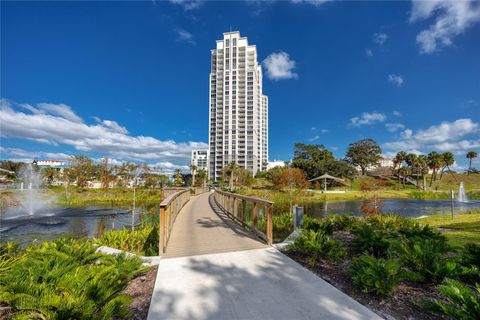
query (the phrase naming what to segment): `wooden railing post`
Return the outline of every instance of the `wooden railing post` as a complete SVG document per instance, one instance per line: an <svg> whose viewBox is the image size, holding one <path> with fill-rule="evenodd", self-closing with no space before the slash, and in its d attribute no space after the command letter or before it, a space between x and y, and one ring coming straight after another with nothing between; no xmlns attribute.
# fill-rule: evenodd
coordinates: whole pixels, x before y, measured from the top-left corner
<svg viewBox="0 0 480 320"><path fill-rule="evenodd" d="M246 217L246 200L242 199L242 215L241 220L244 221L245 221Z"/></svg>
<svg viewBox="0 0 480 320"><path fill-rule="evenodd" d="M258 207L257 202L254 202L253 209L253 225L256 229L258 225Z"/></svg>
<svg viewBox="0 0 480 320"><path fill-rule="evenodd" d="M159 234L159 256L161 253L165 253L166 247L166 231L165 233L166 227L166 212L165 207L161 206L160 209L160 215Z"/></svg>
<svg viewBox="0 0 480 320"><path fill-rule="evenodd" d="M270 204L266 206L266 233L267 243L268 245L272 245L273 241L273 206L274 205Z"/></svg>
<svg viewBox="0 0 480 320"><path fill-rule="evenodd" d="M235 196L233 199L233 207L232 211L234 212L232 212L233 216L238 217L237 214L237 202Z"/></svg>

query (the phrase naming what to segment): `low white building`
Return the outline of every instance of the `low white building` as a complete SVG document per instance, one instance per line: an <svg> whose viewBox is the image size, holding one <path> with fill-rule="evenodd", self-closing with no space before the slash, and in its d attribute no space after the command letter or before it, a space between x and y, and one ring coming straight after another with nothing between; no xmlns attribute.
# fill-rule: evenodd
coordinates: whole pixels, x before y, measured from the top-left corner
<svg viewBox="0 0 480 320"><path fill-rule="evenodd" d="M34 162L38 165L36 166L43 167L60 168L65 167L66 163L65 161L61 160L35 160Z"/></svg>
<svg viewBox="0 0 480 320"><path fill-rule="evenodd" d="M34 163L36 163L38 167L43 168L54 168L59 170L66 167L66 162L61 160L34 160Z"/></svg>
<svg viewBox="0 0 480 320"><path fill-rule="evenodd" d="M394 165L393 160L394 159L384 157L380 157L378 161L378 165L371 165L366 168L367 171L373 170L379 168L393 168ZM361 171L361 167L360 166L356 166L357 171Z"/></svg>
<svg viewBox="0 0 480 320"><path fill-rule="evenodd" d="M267 170L269 170L276 167L284 167L286 165L285 162L286 161L278 160L272 160L274 161L269 161L267 165Z"/></svg>
<svg viewBox="0 0 480 320"><path fill-rule="evenodd" d="M191 164L197 166L198 170L202 169L208 171L209 156L208 149L199 149L195 150L192 150L191 157Z"/></svg>

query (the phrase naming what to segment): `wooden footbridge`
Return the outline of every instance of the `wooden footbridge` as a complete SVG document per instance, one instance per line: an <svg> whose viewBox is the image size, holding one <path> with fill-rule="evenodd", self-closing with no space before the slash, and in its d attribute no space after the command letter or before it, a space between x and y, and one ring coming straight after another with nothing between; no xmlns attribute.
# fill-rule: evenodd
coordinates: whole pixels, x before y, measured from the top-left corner
<svg viewBox="0 0 480 320"><path fill-rule="evenodd" d="M165 198L160 205L160 255L164 258L168 258L253 249L266 247L272 243L273 236L272 231L272 210L273 202L258 198L243 196L217 190L211 192L207 188L203 189L196 189L196 195L192 196L190 190L178 190Z"/></svg>
<svg viewBox="0 0 480 320"><path fill-rule="evenodd" d="M296 319L374 320L382 318L284 255L272 245L272 202L258 198L242 196L217 190L211 191L206 190L197 190L193 196L190 190L174 190L162 201L160 211L160 253L161 257L147 319L152 320L174 319L178 320L235 319L239 320L248 319L271 320Z"/></svg>

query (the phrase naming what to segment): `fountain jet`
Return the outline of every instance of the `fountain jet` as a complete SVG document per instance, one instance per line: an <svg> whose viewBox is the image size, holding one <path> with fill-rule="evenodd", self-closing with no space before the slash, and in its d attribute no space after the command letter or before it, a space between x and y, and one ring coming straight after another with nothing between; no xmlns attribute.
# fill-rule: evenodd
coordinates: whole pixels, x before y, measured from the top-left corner
<svg viewBox="0 0 480 320"><path fill-rule="evenodd" d="M20 174L25 186L28 188L24 189L25 196L22 205L24 211L30 215L33 215L46 205L45 201L42 198L39 190L41 186L42 182L42 175L40 171L35 168L32 164L27 164L23 169Z"/></svg>
<svg viewBox="0 0 480 320"><path fill-rule="evenodd" d="M465 193L464 187L464 183L465 182L461 181L459 186L459 190L457 198L457 201L462 202L468 202L468 199Z"/></svg>

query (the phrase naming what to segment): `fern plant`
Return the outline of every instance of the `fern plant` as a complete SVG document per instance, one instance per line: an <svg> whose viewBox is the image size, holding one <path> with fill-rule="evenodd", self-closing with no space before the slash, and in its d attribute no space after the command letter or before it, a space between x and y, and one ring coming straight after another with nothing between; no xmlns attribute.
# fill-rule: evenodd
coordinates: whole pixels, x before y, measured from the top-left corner
<svg viewBox="0 0 480 320"><path fill-rule="evenodd" d="M373 255L367 254L362 254L362 255L353 259L348 270L355 285L356 285L363 291L367 293L372 292L379 295L389 295L400 282L402 279L402 271L400 263L396 260L377 259Z"/></svg>
<svg viewBox="0 0 480 320"><path fill-rule="evenodd" d="M461 259L462 263L466 266L470 266L480 268L480 245L479 245L475 243L466 243L464 247L461 252Z"/></svg>
<svg viewBox="0 0 480 320"><path fill-rule="evenodd" d="M471 289L456 280L450 279L446 279L443 284L442 284L437 287L440 292L448 301L443 301L435 300L431 303L424 303L422 307L431 312L447 315L455 319L464 320L475 320L480 319L480 285L476 285L475 289Z"/></svg>
<svg viewBox="0 0 480 320"><path fill-rule="evenodd" d="M78 241L70 239L61 239L51 242L47 242L38 247L29 247L25 252L25 256L17 262L6 272L2 276L0 282L0 300L8 304L14 313L13 319L110 319L116 317L128 317L128 304L131 298L120 293L126 286L128 282L137 272L141 271L141 260L132 258L128 258L123 255L114 256L97 254L92 243L86 240Z"/></svg>
<svg viewBox="0 0 480 320"><path fill-rule="evenodd" d="M158 255L158 225L145 225L133 230L126 228L118 230L109 230L99 238L93 240L96 244L103 245L126 251L148 256L150 255Z"/></svg>
<svg viewBox="0 0 480 320"><path fill-rule="evenodd" d="M366 252L375 256L376 257L382 257L386 256L388 251L390 247L391 241L390 232L382 228L377 228L368 223L361 223L352 228L352 234L356 236L352 243L354 250L359 253L363 253Z"/></svg>
<svg viewBox="0 0 480 320"><path fill-rule="evenodd" d="M296 250L304 253L309 256L308 262L311 267L316 264L321 257L335 262L343 258L346 252L345 247L341 241L331 239L328 235L321 231L316 232L312 230L303 230L299 238L295 238L293 243L287 247L287 250Z"/></svg>
<svg viewBox="0 0 480 320"><path fill-rule="evenodd" d="M392 255L397 255L402 263L410 272L410 279L421 282L441 281L446 277L454 277L462 274L462 268L455 260L450 247L442 241L437 241L429 239L424 240L415 239L401 242L392 250Z"/></svg>

